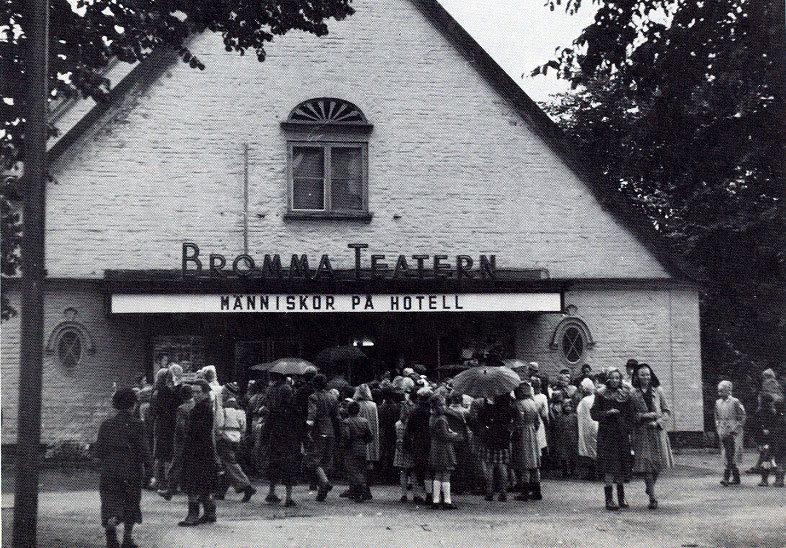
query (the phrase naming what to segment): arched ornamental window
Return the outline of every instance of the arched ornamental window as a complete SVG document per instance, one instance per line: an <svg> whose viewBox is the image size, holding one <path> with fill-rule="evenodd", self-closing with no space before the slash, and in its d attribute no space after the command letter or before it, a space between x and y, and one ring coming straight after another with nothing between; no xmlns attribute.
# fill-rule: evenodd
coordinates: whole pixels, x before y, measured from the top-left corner
<svg viewBox="0 0 786 548"><path fill-rule="evenodd" d="M286 218L295 219L322 218L370 220L371 216L368 211L368 135L373 128L359 108L348 101L334 98L318 98L306 101L296 106L282 125L287 137L288 153L288 213Z"/></svg>
<svg viewBox="0 0 786 548"><path fill-rule="evenodd" d="M558 350L562 361L566 366L571 367L583 365L587 357L588 351L595 344L590 331L586 323L578 317L570 316L561 321L554 330L550 343L550 347L554 350Z"/></svg>

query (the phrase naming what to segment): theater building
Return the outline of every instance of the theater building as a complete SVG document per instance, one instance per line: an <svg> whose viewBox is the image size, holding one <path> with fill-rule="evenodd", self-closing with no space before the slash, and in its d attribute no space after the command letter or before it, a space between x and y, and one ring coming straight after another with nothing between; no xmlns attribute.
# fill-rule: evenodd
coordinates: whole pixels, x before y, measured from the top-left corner
<svg viewBox="0 0 786 548"><path fill-rule="evenodd" d="M353 17L333 25L327 38L295 33L276 39L265 62L225 51L220 35L197 35L189 46L208 68L198 71L159 51L117 81L110 103L89 108L52 146L47 201L43 441L93 440L114 385L128 385L164 356L195 367L215 363L221 381L249 379L249 366L287 355L313 359L320 350L335 345L357 345L378 363L420 363L431 369L460 360L465 350L495 344L508 356L538 362L547 374L567 368L621 366L630 357L653 364L675 411L673 431L703 431L698 288L684 277L647 223L617 197L610 182L599 178L531 99L434 0L361 0ZM2 324L2 443L16 442L20 320L16 317ZM11 279L4 290L18 307L21 287Z"/></svg>

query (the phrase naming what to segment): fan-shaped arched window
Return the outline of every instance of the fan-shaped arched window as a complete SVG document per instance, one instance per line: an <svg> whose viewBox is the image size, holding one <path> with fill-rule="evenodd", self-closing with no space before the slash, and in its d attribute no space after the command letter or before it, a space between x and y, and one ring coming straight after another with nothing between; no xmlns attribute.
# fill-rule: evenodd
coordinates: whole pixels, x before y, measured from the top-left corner
<svg viewBox="0 0 786 548"><path fill-rule="evenodd" d="M317 98L301 103L294 108L282 126L287 133L288 147L288 169L289 193L287 218L294 219L321 218L370 220L368 209L368 134L373 127L359 108L350 102L334 98Z"/></svg>

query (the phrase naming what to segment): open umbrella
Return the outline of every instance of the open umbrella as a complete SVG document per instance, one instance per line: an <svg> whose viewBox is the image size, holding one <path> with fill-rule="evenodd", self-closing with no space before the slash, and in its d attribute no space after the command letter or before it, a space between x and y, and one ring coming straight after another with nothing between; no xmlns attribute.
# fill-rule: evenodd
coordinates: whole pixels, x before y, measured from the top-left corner
<svg viewBox="0 0 786 548"><path fill-rule="evenodd" d="M248 368L252 371L265 372L266 372L270 370L275 364L275 362L269 362L265 363L262 363L254 365Z"/></svg>
<svg viewBox="0 0 786 548"><path fill-rule="evenodd" d="M282 375L303 375L310 372L317 372L317 367L309 361L299 358L281 358L274 361L272 366L269 370L270 373L274 373Z"/></svg>
<svg viewBox="0 0 786 548"><path fill-rule="evenodd" d="M360 349L354 346L337 346L324 349L316 356L315 360L317 363L332 364L338 362L348 362L360 359L363 359L367 357Z"/></svg>
<svg viewBox="0 0 786 548"><path fill-rule="evenodd" d="M473 397L492 397L513 391L521 382L519 375L507 367L487 366L480 366L471 368L456 375L453 381L453 389L458 392Z"/></svg>
<svg viewBox="0 0 786 548"><path fill-rule="evenodd" d="M444 372L453 372L455 373L468 370L471 366L460 363L455 363L453 364L448 364L442 365L437 368L437 371Z"/></svg>

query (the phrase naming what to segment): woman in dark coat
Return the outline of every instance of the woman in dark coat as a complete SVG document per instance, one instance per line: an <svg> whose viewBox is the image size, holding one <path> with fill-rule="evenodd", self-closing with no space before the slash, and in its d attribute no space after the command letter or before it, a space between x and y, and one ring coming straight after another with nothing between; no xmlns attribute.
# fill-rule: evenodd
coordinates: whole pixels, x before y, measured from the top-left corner
<svg viewBox="0 0 786 548"><path fill-rule="evenodd" d="M172 375L168 369L160 369L156 375L156 381L153 393L151 397L151 404L154 423L154 452L156 485L162 489L167 487L166 476L173 457L173 442L177 410L181 401L175 388Z"/></svg>
<svg viewBox="0 0 786 548"><path fill-rule="evenodd" d="M590 412L592 419L598 422L597 449L599 463L604 473L605 483L604 489L607 510L616 510L628 507L624 493L624 481L630 461L631 452L630 437L634 425L635 411L630 391L622 385L622 374L619 369L613 368L607 372L606 386L598 390ZM613 500L613 483L616 483L619 506Z"/></svg>
<svg viewBox="0 0 786 548"><path fill-rule="evenodd" d="M440 490L444 499L443 509L456 509L451 500L450 474L455 468L457 463L454 443L460 441L462 436L458 433L451 430L446 415L446 408L444 396L435 393L430 399L431 415L429 425L430 436L429 467L434 476L433 483L433 489L432 508L440 508Z"/></svg>
<svg viewBox="0 0 786 548"><path fill-rule="evenodd" d="M132 530L135 523L142 523L141 506L140 508L145 446L142 422L131 412L137 400L136 395L131 388L117 390L112 398L113 405L118 411L115 416L106 420L101 424L95 446L95 455L101 462L99 488L101 503L101 521L106 533L107 547L112 548L122 547L129 548L138 546L132 541ZM116 528L121 522L125 526L122 545L118 544Z"/></svg>
<svg viewBox="0 0 786 548"><path fill-rule="evenodd" d="M184 442L181 485L183 492L188 495L188 515L183 521L179 522L179 526L192 526L204 523L212 523L216 521L216 506L211 495L219 488L218 474L220 465L216 462L215 437L213 411L213 404L210 397L211 387L206 381L197 381L194 397L196 402L190 414ZM204 515L199 518L199 506L201 502L204 508Z"/></svg>
<svg viewBox="0 0 786 548"><path fill-rule="evenodd" d="M413 502L425 502L431 498L433 479L429 466L429 459L431 438L429 425L431 413L429 401L432 393L429 389L421 388L417 393L418 400L417 405L411 414L407 426L404 442L404 449L413 455L416 486L423 486L425 496L417 495L413 496Z"/></svg>
<svg viewBox="0 0 786 548"><path fill-rule="evenodd" d="M297 505L292 498L292 490L295 483L300 464L301 448L300 427L292 423L302 417L305 426L305 420L295 407L294 397L296 392L292 388L283 377L268 389L267 398L269 413L265 427L267 431L263 437L268 440L268 478L270 482L269 492L265 500L270 503L276 503L281 501L275 492L276 483L281 482L285 487L285 507L291 507Z"/></svg>

